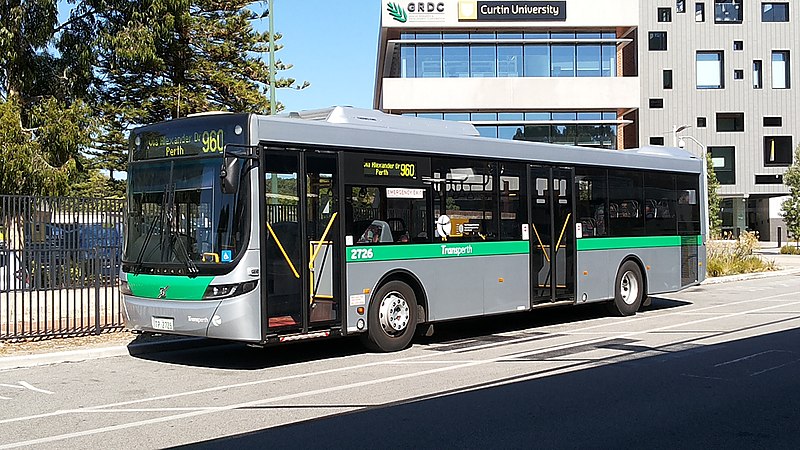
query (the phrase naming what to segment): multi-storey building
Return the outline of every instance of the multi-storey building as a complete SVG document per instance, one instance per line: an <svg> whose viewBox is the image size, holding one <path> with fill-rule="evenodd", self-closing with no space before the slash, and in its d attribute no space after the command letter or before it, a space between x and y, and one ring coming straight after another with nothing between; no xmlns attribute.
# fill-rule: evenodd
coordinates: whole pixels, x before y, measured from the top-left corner
<svg viewBox="0 0 800 450"><path fill-rule="evenodd" d="M701 153L704 146L711 153L721 186L725 230L758 229L764 238L776 239L781 196L787 192L780 176L791 163L799 125L795 121L799 97L792 90L793 49L800 48L797 9L785 2L650 0L485 1L479 0L445 0L422 2L382 1L382 25L380 31L374 107L393 113L472 122L484 136L620 149L651 145L685 145L687 150Z"/></svg>

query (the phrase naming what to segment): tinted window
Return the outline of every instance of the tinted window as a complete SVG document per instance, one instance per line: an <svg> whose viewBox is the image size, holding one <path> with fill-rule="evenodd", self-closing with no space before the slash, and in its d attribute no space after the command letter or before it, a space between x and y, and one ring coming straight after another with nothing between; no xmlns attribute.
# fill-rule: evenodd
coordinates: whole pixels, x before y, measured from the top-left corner
<svg viewBox="0 0 800 450"><path fill-rule="evenodd" d="M442 232L437 228L434 235L436 240L475 241L498 240L498 224L496 211L497 201L496 164L477 161L466 163L462 161L441 159L433 161L432 169L433 173L432 182L434 194L434 219L441 224L442 231L450 237L442 236Z"/></svg>
<svg viewBox="0 0 800 450"><path fill-rule="evenodd" d="M607 170L603 169L580 168L576 169L576 176L575 180L577 192L576 214L581 227L582 237L606 236L608 232L608 218L606 212L608 208Z"/></svg>
<svg viewBox="0 0 800 450"><path fill-rule="evenodd" d="M675 176L671 174L655 173L647 173L645 177L645 197L644 212L646 224L646 230L648 235L675 235L677 232L677 224L675 210L677 199L675 188Z"/></svg>
<svg viewBox="0 0 800 450"><path fill-rule="evenodd" d="M609 193L609 205L608 212L610 236L640 236L645 234L644 217L643 175L639 172L620 170L610 170L608 179Z"/></svg>
<svg viewBox="0 0 800 450"><path fill-rule="evenodd" d="M522 226L527 223L527 186L525 164L500 163L500 191L499 195L500 201L500 240L522 240Z"/></svg>
<svg viewBox="0 0 800 450"><path fill-rule="evenodd" d="M676 175L677 191L677 199L676 209L678 232L679 235L697 235L701 233L700 220L699 193L699 177L696 175Z"/></svg>

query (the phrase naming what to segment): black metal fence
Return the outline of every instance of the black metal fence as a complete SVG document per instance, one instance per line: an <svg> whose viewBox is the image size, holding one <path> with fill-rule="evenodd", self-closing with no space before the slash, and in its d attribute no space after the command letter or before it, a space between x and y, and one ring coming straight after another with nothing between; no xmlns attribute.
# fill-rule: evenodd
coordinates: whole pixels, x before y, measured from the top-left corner
<svg viewBox="0 0 800 450"><path fill-rule="evenodd" d="M123 326L118 284L122 245L122 225L124 213L124 200L56 197L0 196L0 340L93 334L119 329Z"/></svg>

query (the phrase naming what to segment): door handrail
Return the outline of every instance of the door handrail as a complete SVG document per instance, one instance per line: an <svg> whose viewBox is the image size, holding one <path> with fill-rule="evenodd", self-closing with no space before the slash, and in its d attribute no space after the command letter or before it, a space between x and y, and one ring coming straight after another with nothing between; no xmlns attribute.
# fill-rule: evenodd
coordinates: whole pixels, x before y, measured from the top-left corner
<svg viewBox="0 0 800 450"><path fill-rule="evenodd" d="M266 224L269 231L272 236L275 240L278 247L292 271L295 277L299 279L301 274L297 271L288 255L276 234L268 222Z"/></svg>
<svg viewBox="0 0 800 450"><path fill-rule="evenodd" d="M329 222L320 239L319 243L314 250L310 258L309 265L309 270L313 270L313 262L317 256L322 246L322 243L325 241L334 221L338 214L338 211L333 213Z"/></svg>

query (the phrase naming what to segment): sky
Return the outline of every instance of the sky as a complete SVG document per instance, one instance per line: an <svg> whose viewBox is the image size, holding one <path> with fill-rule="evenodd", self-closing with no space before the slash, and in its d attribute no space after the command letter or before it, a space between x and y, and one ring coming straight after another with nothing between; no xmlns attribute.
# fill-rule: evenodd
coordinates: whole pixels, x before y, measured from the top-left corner
<svg viewBox="0 0 800 450"><path fill-rule="evenodd" d="M276 53L276 58L293 65L292 69L278 73L278 77L295 78L300 85L304 80L312 83L309 87L300 91L277 89L276 97L285 107L284 111L296 111L334 106L352 106L372 109L373 101L381 2L374 0L274 0L275 30L282 35L280 42L285 47ZM265 30L268 26L268 19L261 20Z"/></svg>

